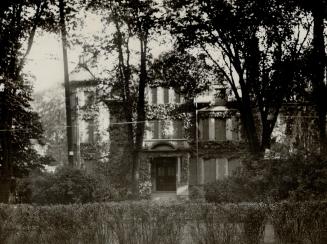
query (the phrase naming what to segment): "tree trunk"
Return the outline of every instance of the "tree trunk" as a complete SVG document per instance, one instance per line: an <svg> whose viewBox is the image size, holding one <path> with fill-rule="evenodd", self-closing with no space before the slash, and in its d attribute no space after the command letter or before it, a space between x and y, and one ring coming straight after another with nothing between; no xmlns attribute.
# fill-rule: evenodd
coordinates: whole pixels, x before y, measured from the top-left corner
<svg viewBox="0 0 327 244"><path fill-rule="evenodd" d="M261 150L260 143L258 137L257 130L254 117L253 116L253 112L250 105L246 104L243 104L243 106L241 109L241 117L242 123L244 127L244 132L245 132L248 145L249 151L252 157L257 157L261 155ZM243 103L245 103L244 100Z"/></svg>
<svg viewBox="0 0 327 244"><path fill-rule="evenodd" d="M140 39L141 50L140 70L139 82L138 91L137 114L136 136L135 147L136 150L134 154L132 171L133 179L132 178L133 186L133 194L136 198L138 195L139 165L139 156L142 149L144 137L144 132L145 126L144 122L146 118L145 117L145 89L147 78L146 62L147 48L147 37L143 35Z"/></svg>
<svg viewBox="0 0 327 244"><path fill-rule="evenodd" d="M317 1L312 11L314 20L313 43L313 52L312 75L313 93L317 111L318 117L319 136L320 144L320 152L325 152L327 148L326 127L326 106L327 101L326 97L327 93L326 90L326 86L324 82L325 74L324 76L326 64L325 62L326 56L325 50L324 31L324 11L325 6L320 2L322 1Z"/></svg>
<svg viewBox="0 0 327 244"><path fill-rule="evenodd" d="M64 70L64 74L65 94L66 116L66 122L67 128L66 126L67 136L67 143L68 149L67 147L68 155L68 162L69 166L73 167L74 166L73 143L73 132L72 123L71 104L70 97L71 93L70 91L68 67L67 48L67 36L65 20L65 5L64 0L59 0L60 22L61 35L62 45L63 54Z"/></svg>

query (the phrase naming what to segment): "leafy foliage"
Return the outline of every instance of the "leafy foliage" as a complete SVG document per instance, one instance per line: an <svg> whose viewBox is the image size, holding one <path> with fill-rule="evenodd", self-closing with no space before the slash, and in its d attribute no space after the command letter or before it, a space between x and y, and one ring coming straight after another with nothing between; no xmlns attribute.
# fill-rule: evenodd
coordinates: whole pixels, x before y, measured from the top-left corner
<svg viewBox="0 0 327 244"><path fill-rule="evenodd" d="M41 27L45 27L49 24L48 19L51 14L49 10L51 2L47 0L17 0L13 1L6 1L0 8L0 54L2 58L0 62L0 133L0 173L5 182L12 177L20 177L27 174L29 170L41 166L42 162L40 161L33 144L32 140L34 139L34 143L40 141L43 131L37 114L31 111L31 87L28 81L22 72L26 59L31 49L37 28ZM7 201L6 197L0 196L1 201ZM7 188L1 192L8 192Z"/></svg>
<svg viewBox="0 0 327 244"><path fill-rule="evenodd" d="M262 201L273 202L277 202L283 200L301 201L312 200L321 200L326 199L327 193L327 183L326 179L327 175L326 159L325 156L298 153L287 158L275 159L264 159L256 161L250 160L243 162L243 169L240 169L236 174L229 178L210 184L205 187L206 191L205 196L208 201L213 202L258 202Z"/></svg>
<svg viewBox="0 0 327 244"><path fill-rule="evenodd" d="M67 167L63 167L58 169L54 174L50 173L45 173L38 175L34 175L29 179L32 181L30 186L31 190L31 202L39 204L56 204L83 203L90 202L94 201L95 196L93 194L95 190L96 186L96 179L86 174L82 170L76 169L72 169Z"/></svg>
<svg viewBox="0 0 327 244"><path fill-rule="evenodd" d="M152 74L151 81L149 82L151 86L172 87L174 88L174 90L183 95L187 100L191 100L198 94L208 89L209 85L215 80L218 82L222 82L222 77L218 77L213 71L212 66L208 65L205 60L205 55L194 56L186 52L180 52L172 51L160 55L158 59L156 59L151 67L150 72Z"/></svg>
<svg viewBox="0 0 327 244"><path fill-rule="evenodd" d="M270 139L280 108L285 100L291 99L298 82L295 82L296 66L297 61L301 56L307 44L307 36L301 40L296 30L307 24L305 14L291 5L277 1L267 1L261 2L250 0L227 1L221 0L182 0L178 1L165 1L167 6L170 11L167 20L171 25L171 33L176 36L180 48L196 48L206 53L215 69L221 73L232 90L241 114L241 120L249 146L250 151L255 154L270 146ZM259 113L259 123L257 126L256 113Z"/></svg>

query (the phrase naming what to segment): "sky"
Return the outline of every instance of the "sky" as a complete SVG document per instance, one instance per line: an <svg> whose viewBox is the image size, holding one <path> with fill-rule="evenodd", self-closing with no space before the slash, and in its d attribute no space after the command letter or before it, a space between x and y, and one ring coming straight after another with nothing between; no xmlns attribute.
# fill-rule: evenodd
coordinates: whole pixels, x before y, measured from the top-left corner
<svg viewBox="0 0 327 244"><path fill-rule="evenodd" d="M33 81L34 91L39 92L50 88L62 84L64 80L63 67L62 46L60 36L59 34L49 33L42 33L38 32L34 40L34 43L23 71L34 77ZM90 15L85 23L85 25L82 30L86 36L98 33L102 26L99 17L94 15ZM77 65L81 51L81 46L68 49L69 70L72 71Z"/></svg>
<svg viewBox="0 0 327 244"><path fill-rule="evenodd" d="M62 48L60 36L59 34L47 33L38 33L35 38L33 46L26 63L24 71L30 74L34 77L33 82L34 92L39 92L63 84L64 79L63 68ZM100 20L100 17L94 14L89 14L86 18L85 23L81 31L85 37L89 37L95 34L100 34L102 30L103 26ZM156 37L157 41L151 44L150 46L154 57L158 57L160 53L172 48L166 43L162 44L163 40L167 40L167 36ZM71 47L68 51L69 70L72 71L78 63L79 57L82 51L81 47ZM139 47L139 42L131 44L136 51Z"/></svg>

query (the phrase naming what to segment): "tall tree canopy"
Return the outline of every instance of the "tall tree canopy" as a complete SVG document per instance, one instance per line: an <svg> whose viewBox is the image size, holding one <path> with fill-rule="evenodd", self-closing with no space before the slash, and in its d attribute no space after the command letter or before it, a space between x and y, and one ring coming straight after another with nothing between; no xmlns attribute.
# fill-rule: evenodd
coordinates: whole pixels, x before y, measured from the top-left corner
<svg viewBox="0 0 327 244"><path fill-rule="evenodd" d="M40 162L31 142L31 139L41 139L42 133L42 128L37 114L32 111L30 106L31 96L31 86L26 77L22 72L27 56L31 50L35 34L38 27L42 26L46 27L50 26L51 13L49 10L50 0L12 0L1 3L0 12L0 54L1 56L0 65L0 160L1 192L0 201L8 201L9 183L14 177L18 177L24 175L32 168L40 166Z"/></svg>
<svg viewBox="0 0 327 244"><path fill-rule="evenodd" d="M157 14L159 11L158 5L156 1L150 0L141 1L123 0L117 1L109 0L105 1L89 0L89 7L102 14L105 25L112 29L115 34L106 36L105 40L103 40L105 54L111 57L111 62L115 60L114 68L111 72L113 79L109 79L112 83L108 85L116 87L118 93L123 103L123 112L127 123L128 137L130 144L130 152L132 152L131 164L132 180L132 189L135 196L138 191L138 176L139 152L142 148L145 127L143 121L145 121L145 90L148 79L149 45L154 32L159 28ZM132 52L132 43L137 45L136 51Z"/></svg>
<svg viewBox="0 0 327 244"><path fill-rule="evenodd" d="M309 22L304 13L298 9L287 4L272 0L259 1L251 0L237 0L233 1L221 0L179 0L175 1L165 0L169 13L168 20L171 25L171 33L176 36L180 48L198 48L209 56L213 65L221 72L233 91L241 116L241 120L251 153L256 156L270 146L271 135L282 103L291 95L293 90L298 85L295 81L296 68L307 42L307 35L299 35L300 29Z"/></svg>

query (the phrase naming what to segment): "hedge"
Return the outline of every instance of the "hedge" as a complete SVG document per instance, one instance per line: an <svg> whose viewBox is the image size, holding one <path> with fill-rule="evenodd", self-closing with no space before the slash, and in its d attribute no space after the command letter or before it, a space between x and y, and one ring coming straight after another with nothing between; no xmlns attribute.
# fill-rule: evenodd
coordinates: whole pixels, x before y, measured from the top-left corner
<svg viewBox="0 0 327 244"><path fill-rule="evenodd" d="M275 232L276 243L294 243L303 244L310 243L314 244L326 243L327 217L327 202L308 202L296 203L284 202L272 205L258 204L233 204L221 205L210 203L175 202L167 203L159 203L147 201L139 202L120 202L73 205L36 206L28 205L0 205L0 243L12 244L17 243L74 243L78 244L91 243L100 244L104 243L133 244L148 244L152 243L165 244L189 243L200 244L204 243L223 244L258 244L263 242L265 225L269 223L273 225Z"/></svg>

